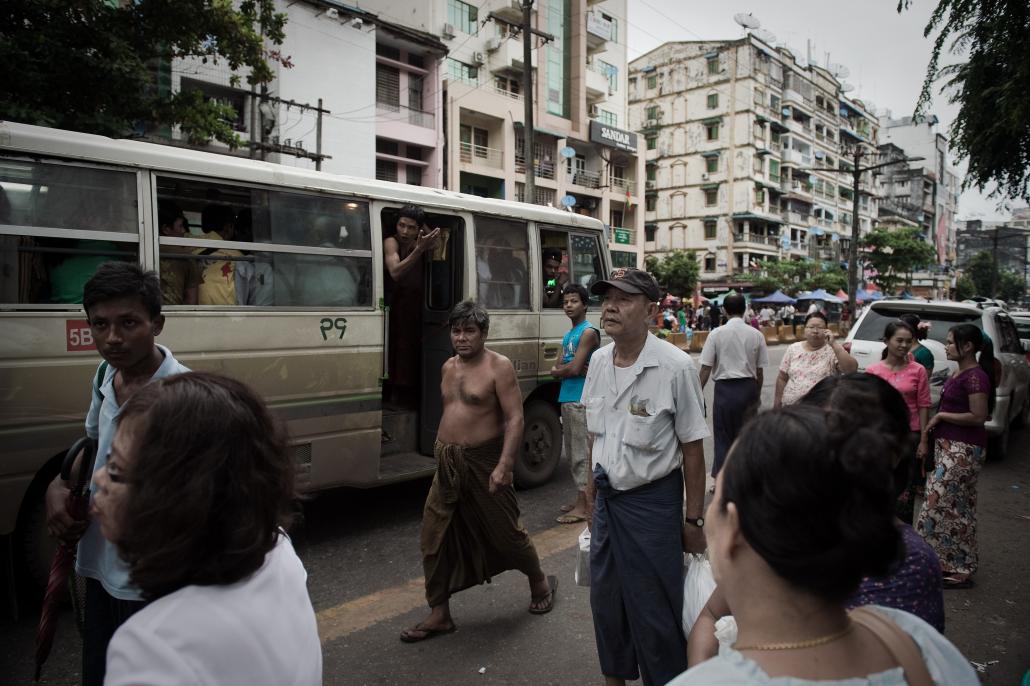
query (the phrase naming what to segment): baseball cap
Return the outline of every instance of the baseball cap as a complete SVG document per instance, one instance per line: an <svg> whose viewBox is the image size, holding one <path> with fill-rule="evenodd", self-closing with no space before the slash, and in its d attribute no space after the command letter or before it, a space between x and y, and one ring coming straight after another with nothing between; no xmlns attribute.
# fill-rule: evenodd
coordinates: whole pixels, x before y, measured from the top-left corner
<svg viewBox="0 0 1030 686"><path fill-rule="evenodd" d="M610 287L618 288L624 292L634 294L643 294L652 302L657 302L661 297L658 284L652 275L645 271L634 268L618 268L612 272L608 279L595 282L591 287L591 294L602 295Z"/></svg>

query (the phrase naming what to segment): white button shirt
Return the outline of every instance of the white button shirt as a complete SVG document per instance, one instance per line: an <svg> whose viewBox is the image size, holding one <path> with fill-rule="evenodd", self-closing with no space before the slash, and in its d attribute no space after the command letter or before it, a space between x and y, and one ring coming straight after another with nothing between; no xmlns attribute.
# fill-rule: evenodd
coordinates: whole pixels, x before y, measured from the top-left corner
<svg viewBox="0 0 1030 686"><path fill-rule="evenodd" d="M586 379L582 397L592 442L592 466L599 465L607 472L611 486L617 490L628 490L663 478L683 465L680 445L710 436L704 414L704 403L696 365L688 355L672 345L648 334L645 344L633 366L634 379L622 393L616 389L613 342L594 352Z"/></svg>
<svg viewBox="0 0 1030 686"><path fill-rule="evenodd" d="M758 369L769 365L767 347L764 335L739 317L731 317L727 324L709 332L701 352L700 359L701 364L712 368L712 379L716 381L746 378L756 378Z"/></svg>

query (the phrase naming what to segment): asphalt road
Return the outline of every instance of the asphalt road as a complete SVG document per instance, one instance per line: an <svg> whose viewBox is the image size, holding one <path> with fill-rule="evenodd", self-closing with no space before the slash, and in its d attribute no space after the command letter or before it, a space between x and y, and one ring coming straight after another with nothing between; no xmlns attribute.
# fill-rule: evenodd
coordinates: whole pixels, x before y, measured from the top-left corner
<svg viewBox="0 0 1030 686"><path fill-rule="evenodd" d="M524 576L508 571L487 584L456 595L451 608L460 630L454 634L411 646L398 641L399 632L420 620L426 612L418 543L421 507L430 482L421 481L370 491L341 490L322 494L306 505L302 524L294 532L294 542L309 572L309 585L324 642L325 684L526 685L561 684L565 686L600 684L587 589L574 585L575 539L583 527L557 525L558 506L572 497L574 489L564 460L555 479L544 487L519 493L524 520L536 542L546 571L560 576L556 609L547 616L528 615L529 592ZM1011 456L1005 463L989 463L981 475L979 505L982 566L974 589L946 592L947 634L970 660L986 665L980 679L986 684L1017 684L1030 663L1030 431L1013 434ZM0 624L0 684L30 684L35 618ZM40 684L78 684L79 642L67 612L63 618L57 645ZM769 370L763 395L764 406L770 406L775 365ZM784 347L771 349L772 366L779 363ZM708 440L705 453L710 461L712 448Z"/></svg>

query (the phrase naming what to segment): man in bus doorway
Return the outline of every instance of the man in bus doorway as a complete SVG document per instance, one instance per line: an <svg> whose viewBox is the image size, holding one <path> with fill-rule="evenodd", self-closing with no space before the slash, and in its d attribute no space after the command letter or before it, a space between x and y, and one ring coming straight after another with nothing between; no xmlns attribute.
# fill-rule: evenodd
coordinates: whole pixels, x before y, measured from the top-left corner
<svg viewBox="0 0 1030 686"><path fill-rule="evenodd" d="M389 401L402 406L417 405L419 385L420 335L419 328L422 312L424 273L424 254L432 250L440 240L441 228L429 230L424 211L415 205L408 205L401 208L398 214L395 235L384 238L384 261L389 278L386 282L387 302L389 306L389 330L390 334L388 367Z"/></svg>
<svg viewBox="0 0 1030 686"><path fill-rule="evenodd" d="M449 599L454 593L484 582L506 570L517 569L528 576L531 597L528 610L534 614L545 614L553 608L558 578L544 575L535 547L522 523L513 484L513 468L523 435L522 399L511 360L484 347L490 326L487 310L470 300L457 304L450 316L451 339L456 355L443 364L441 389L444 407L435 448L438 468L424 507L421 539L426 595L431 611L426 619L401 633L400 639L410 644L457 630L449 610Z"/></svg>
<svg viewBox="0 0 1030 686"><path fill-rule="evenodd" d="M709 433L703 411L703 399L696 367L688 354L648 333L661 293L652 275L639 269L619 268L607 280L595 282L590 291L603 297L601 324L614 341L593 354L582 395L590 438L593 475L587 490L588 511L592 512L590 564L590 597L599 661L607 686L618 686L642 676L644 686L665 684L687 667L686 642L682 630L683 581L683 552L702 553L706 547L703 531L705 468L702 441Z"/></svg>
<svg viewBox="0 0 1030 686"><path fill-rule="evenodd" d="M157 274L143 270L137 263L108 262L101 265L85 285L82 302L99 353L104 360L93 379L91 403L85 422L86 434L95 440L97 445L94 473L106 465L114 435L119 409L134 392L152 380L190 371L175 359L168 349L154 342L163 329L161 285ZM79 540L75 572L86 579L85 614L83 637L83 685L100 686L104 681L107 646L116 629L144 605L139 589L130 582L128 567L113 544L105 539L95 521L83 522L73 519L65 509L70 485L58 476L48 487L46 502L48 528L51 535L66 541ZM90 485L91 500L97 490L95 482ZM78 459L71 473L79 473ZM110 488L124 488L113 484Z"/></svg>
<svg viewBox="0 0 1030 686"><path fill-rule="evenodd" d="M583 522L586 518L586 485L590 474L585 413L584 407L580 401L590 357L599 346L600 340L599 333L586 318L589 296L585 287L578 284L567 284L563 293L563 309L573 325L563 338L561 361L550 370L551 376L562 380L558 399L561 406L562 431L565 451L577 489L577 498L573 504L562 506L563 514L557 518L558 523L569 524Z"/></svg>

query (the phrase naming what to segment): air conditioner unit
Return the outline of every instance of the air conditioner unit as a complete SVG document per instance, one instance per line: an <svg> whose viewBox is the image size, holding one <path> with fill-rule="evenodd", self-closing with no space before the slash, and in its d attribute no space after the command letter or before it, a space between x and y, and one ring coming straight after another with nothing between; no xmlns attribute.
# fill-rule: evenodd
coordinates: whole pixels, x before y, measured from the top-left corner
<svg viewBox="0 0 1030 686"><path fill-rule="evenodd" d="M494 51L500 48L502 41L501 37L492 37L487 40L485 45L485 49L490 52Z"/></svg>
<svg viewBox="0 0 1030 686"><path fill-rule="evenodd" d="M656 187L656 182L654 181L648 180L646 181L645 182L645 190L654 190Z"/></svg>
<svg viewBox="0 0 1030 686"><path fill-rule="evenodd" d="M589 117L594 118L598 117L600 113L600 109L598 105L594 104L589 106Z"/></svg>
<svg viewBox="0 0 1030 686"><path fill-rule="evenodd" d="M658 120L656 119L647 119L645 125L646 128L654 128L658 126Z"/></svg>
<svg viewBox="0 0 1030 686"><path fill-rule="evenodd" d="M701 178L702 180L707 181L709 178L709 174L707 173L702 173Z"/></svg>
<svg viewBox="0 0 1030 686"><path fill-rule="evenodd" d="M484 63L485 59L483 52L473 52L472 55L472 62L475 64L480 65Z"/></svg>
<svg viewBox="0 0 1030 686"><path fill-rule="evenodd" d="M449 23L445 23L442 27L441 32L442 37L447 38L453 38L455 35L455 30L453 25Z"/></svg>

